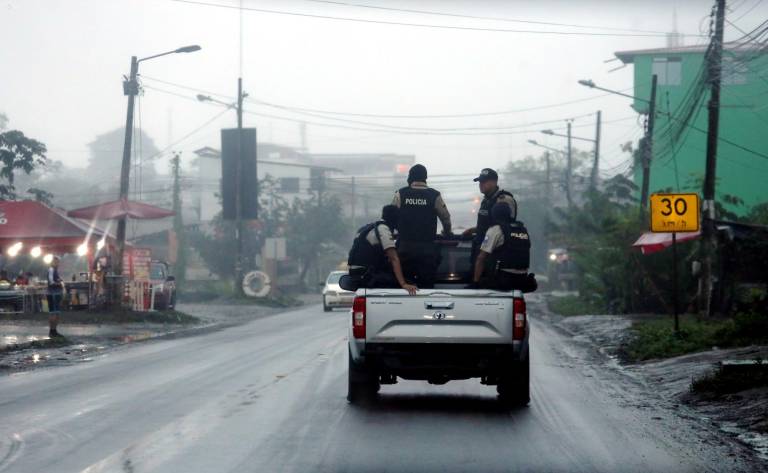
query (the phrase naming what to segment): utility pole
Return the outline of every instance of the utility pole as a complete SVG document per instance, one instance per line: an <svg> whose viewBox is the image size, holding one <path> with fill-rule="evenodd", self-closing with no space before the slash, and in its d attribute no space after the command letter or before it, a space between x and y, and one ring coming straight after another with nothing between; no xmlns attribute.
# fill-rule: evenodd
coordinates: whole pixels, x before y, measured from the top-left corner
<svg viewBox="0 0 768 473"><path fill-rule="evenodd" d="M597 110L596 127L596 132L594 152L594 158L593 165L591 173L590 185L593 190L596 190L598 185L599 161L600 146L601 130L601 111Z"/></svg>
<svg viewBox="0 0 768 473"><path fill-rule="evenodd" d="M546 187L545 185L546 193L546 197L548 204L551 200L552 191L551 178L551 166L550 153L548 150L545 152L546 172ZM549 205L546 207L549 208Z"/></svg>
<svg viewBox="0 0 768 473"><path fill-rule="evenodd" d="M717 239L715 225L715 204L716 164L718 137L721 79L722 57L725 10L725 0L717 0L717 10L712 52L708 62L707 69L711 87L710 98L708 105L708 126L706 156L706 164L703 194L703 207L702 246L703 254L702 277L702 289L701 294L704 314L710 317L713 313L712 295L713 289L713 261L717 247Z"/></svg>
<svg viewBox="0 0 768 473"><path fill-rule="evenodd" d="M237 105L236 109L237 115L237 127L238 131L236 168L235 189L235 222L236 226L235 231L236 242L235 267L235 292L239 295L244 295L242 286L243 276L242 251L242 238L243 232L242 211L241 184L242 162L243 158L242 153L244 148L243 143L243 102L242 77L238 77L238 86Z"/></svg>
<svg viewBox="0 0 768 473"><path fill-rule="evenodd" d="M566 198L570 209L573 205L571 184L572 180L572 141L571 128L572 126L570 120L567 123L567 157L565 182Z"/></svg>
<svg viewBox="0 0 768 473"><path fill-rule="evenodd" d="M138 66L138 60L136 56L131 56L130 76L123 84L124 95L128 95L128 103L124 137L124 143L120 179L120 185L119 196L121 200L127 200L128 196L130 172L131 161L132 134L135 98L139 89L137 80ZM122 216L118 221L117 230L117 250L116 261L114 262L115 274L121 276L123 272L123 266L124 248L126 236L126 217ZM117 301L121 300L122 288L119 286L113 295L118 297Z"/></svg>
<svg viewBox="0 0 768 473"><path fill-rule="evenodd" d="M351 219L353 233L357 230L356 223L356 183L355 176L351 176Z"/></svg>
<svg viewBox="0 0 768 473"><path fill-rule="evenodd" d="M174 213L173 222L173 228L176 239L176 260L174 266L175 275L178 283L183 284L186 278L186 245L183 222L180 177L181 179L180 159L181 153L177 151L172 159L173 185L173 209Z"/></svg>
<svg viewBox="0 0 768 473"><path fill-rule="evenodd" d="M642 157L642 163L643 169L641 195L640 218L644 222L648 207L650 176L650 168L652 156L653 142L653 134L655 119L655 112L657 81L657 76L655 73L652 77L651 92L645 138L643 142Z"/></svg>

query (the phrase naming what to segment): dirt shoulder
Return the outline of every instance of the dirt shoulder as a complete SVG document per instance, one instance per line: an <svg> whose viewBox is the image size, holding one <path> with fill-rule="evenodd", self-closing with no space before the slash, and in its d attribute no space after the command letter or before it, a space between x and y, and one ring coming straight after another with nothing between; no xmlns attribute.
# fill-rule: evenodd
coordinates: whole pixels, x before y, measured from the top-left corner
<svg viewBox="0 0 768 473"><path fill-rule="evenodd" d="M654 316L642 315L587 315L563 316L552 313L545 304L541 304L543 310L542 317L577 340L588 342L614 362L615 367L644 384L667 399L684 406L699 419L710 424L751 447L762 460L768 460L768 387L752 388L725 393L720 393L705 389L692 390L692 385L695 381L710 378L716 373L719 366L723 361L768 359L768 345L757 345L724 349L714 346L691 353L666 358L632 362L627 360L626 348L637 334L632 329L633 323L645 321Z"/></svg>

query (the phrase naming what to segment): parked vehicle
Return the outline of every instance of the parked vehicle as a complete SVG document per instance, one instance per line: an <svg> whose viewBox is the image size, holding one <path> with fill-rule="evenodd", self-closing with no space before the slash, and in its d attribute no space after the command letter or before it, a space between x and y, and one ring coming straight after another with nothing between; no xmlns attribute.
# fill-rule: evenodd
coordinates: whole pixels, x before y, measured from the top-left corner
<svg viewBox="0 0 768 473"><path fill-rule="evenodd" d="M154 309L159 310L171 310L175 308L176 300L176 284L174 276L169 275L169 269L167 263L160 261L152 261L150 267L150 277L151 291L154 295Z"/></svg>
<svg viewBox="0 0 768 473"><path fill-rule="evenodd" d="M339 285L340 278L348 272L344 271L332 271L326 280L322 291L323 303L323 308L325 312L329 312L335 308L341 307L346 308L351 308L354 297L354 292L344 290Z"/></svg>
<svg viewBox="0 0 768 473"><path fill-rule="evenodd" d="M419 289L417 295L411 297L403 289L358 289L354 297L349 336L348 399L352 404L371 400L383 384L395 384L399 378L410 380L424 380L432 384L444 384L451 380L478 378L485 385L496 385L500 400L510 406L528 405L529 399L529 329L525 302L522 292L464 288L470 280L470 260L471 242L456 236L439 240L441 260L434 289Z"/></svg>

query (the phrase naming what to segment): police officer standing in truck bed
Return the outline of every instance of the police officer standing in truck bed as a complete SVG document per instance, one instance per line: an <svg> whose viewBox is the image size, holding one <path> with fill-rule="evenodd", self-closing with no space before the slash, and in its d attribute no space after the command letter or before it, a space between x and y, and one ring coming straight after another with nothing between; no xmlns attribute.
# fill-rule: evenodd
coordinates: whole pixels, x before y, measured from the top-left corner
<svg viewBox="0 0 768 473"><path fill-rule="evenodd" d="M512 220L517 219L517 204L512 194L498 186L498 175L495 170L485 167L473 181L479 183L479 189L484 196L477 214L477 223L475 227L466 230L463 234L465 236L473 236L472 254L471 259L474 265L480 246L484 240L487 231L493 224L490 212L492 207L498 202L504 203L509 206Z"/></svg>
<svg viewBox="0 0 768 473"><path fill-rule="evenodd" d="M407 187L402 188L396 192L392 204L400 208L398 231L399 229L398 251L406 278L413 279L420 288L432 288L438 263L437 247L434 242L437 231L437 218L441 221L444 235L451 235L451 217L446 205L438 191L427 186L427 170L422 164L416 164L409 170Z"/></svg>

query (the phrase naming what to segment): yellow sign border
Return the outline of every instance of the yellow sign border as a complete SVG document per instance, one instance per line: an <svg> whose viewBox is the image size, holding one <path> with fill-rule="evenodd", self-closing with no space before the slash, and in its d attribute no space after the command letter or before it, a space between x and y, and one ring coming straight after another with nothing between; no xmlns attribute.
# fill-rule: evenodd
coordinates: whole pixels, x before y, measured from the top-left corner
<svg viewBox="0 0 768 473"><path fill-rule="evenodd" d="M701 226L701 201L698 193L653 193L649 198L649 209L650 231L654 233L687 233L699 231ZM671 231L667 229L659 230L654 229L654 224L653 199L658 196L673 196L677 197L684 196L694 196L696 204L695 206L696 212L696 228L684 231Z"/></svg>

